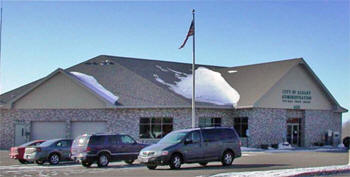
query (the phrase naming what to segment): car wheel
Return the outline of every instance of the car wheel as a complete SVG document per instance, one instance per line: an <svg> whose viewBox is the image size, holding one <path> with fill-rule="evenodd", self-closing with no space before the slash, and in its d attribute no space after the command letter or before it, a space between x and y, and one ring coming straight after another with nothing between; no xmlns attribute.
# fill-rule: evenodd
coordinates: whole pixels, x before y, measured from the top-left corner
<svg viewBox="0 0 350 177"><path fill-rule="evenodd" d="M37 160L34 162L37 163L39 165L45 164L43 163L46 161Z"/></svg>
<svg viewBox="0 0 350 177"><path fill-rule="evenodd" d="M55 165L59 164L60 160L60 156L58 154L54 153L55 154L51 154L49 157L49 162L51 165Z"/></svg>
<svg viewBox="0 0 350 177"><path fill-rule="evenodd" d="M25 164L29 162L28 161L23 159L18 159L18 160L21 164Z"/></svg>
<svg viewBox="0 0 350 177"><path fill-rule="evenodd" d="M82 162L82 166L86 167L87 168L91 167L92 163L93 162L83 161Z"/></svg>
<svg viewBox="0 0 350 177"><path fill-rule="evenodd" d="M180 155L178 154L174 154L171 158L169 164L170 168L173 169L178 169L180 168L182 163L182 159Z"/></svg>
<svg viewBox="0 0 350 177"><path fill-rule="evenodd" d="M350 137L346 137L343 139L343 143L345 147L350 148Z"/></svg>
<svg viewBox="0 0 350 177"><path fill-rule="evenodd" d="M205 166L209 163L207 162L200 162L199 164L202 166Z"/></svg>
<svg viewBox="0 0 350 177"><path fill-rule="evenodd" d="M133 164L134 160L133 159L131 160L125 160L124 162L130 165Z"/></svg>
<svg viewBox="0 0 350 177"><path fill-rule="evenodd" d="M229 151L225 151L222 157L222 160L221 161L223 166L227 166L231 165L234 159L234 157L233 153Z"/></svg>
<svg viewBox="0 0 350 177"><path fill-rule="evenodd" d="M152 164L148 164L147 167L148 169L152 170L156 169L157 165Z"/></svg>
<svg viewBox="0 0 350 177"><path fill-rule="evenodd" d="M98 161L97 163L98 167L104 167L108 166L109 162L109 156L105 153L103 153L98 156Z"/></svg>

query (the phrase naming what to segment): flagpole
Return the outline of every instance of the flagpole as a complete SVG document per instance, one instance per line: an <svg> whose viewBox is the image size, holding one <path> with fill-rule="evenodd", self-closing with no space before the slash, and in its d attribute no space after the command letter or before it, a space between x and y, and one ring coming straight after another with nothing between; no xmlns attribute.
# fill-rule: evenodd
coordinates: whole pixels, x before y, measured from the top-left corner
<svg viewBox="0 0 350 177"><path fill-rule="evenodd" d="M3 19L2 21L3 7L3 0L1 0L0 16L0 21L1 19L0 24L0 77L1 75L1 63L2 49L1 51L2 45L1 45L2 43L2 27ZM1 76L0 79L0 94L2 90L1 85Z"/></svg>
<svg viewBox="0 0 350 177"><path fill-rule="evenodd" d="M193 59L192 68L193 79L192 94L192 128L195 128L195 9L192 10L193 20L193 28L194 26L193 31L194 29L193 34L193 50L192 55Z"/></svg>

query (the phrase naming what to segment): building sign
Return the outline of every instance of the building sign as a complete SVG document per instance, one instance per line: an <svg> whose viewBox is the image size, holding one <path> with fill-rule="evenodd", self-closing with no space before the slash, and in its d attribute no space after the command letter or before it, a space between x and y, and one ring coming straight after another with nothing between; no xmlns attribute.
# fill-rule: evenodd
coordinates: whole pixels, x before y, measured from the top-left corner
<svg viewBox="0 0 350 177"><path fill-rule="evenodd" d="M297 90L283 89L282 92L282 102L289 103L296 103L298 104L303 103L310 104L312 99L311 92L310 90Z"/></svg>

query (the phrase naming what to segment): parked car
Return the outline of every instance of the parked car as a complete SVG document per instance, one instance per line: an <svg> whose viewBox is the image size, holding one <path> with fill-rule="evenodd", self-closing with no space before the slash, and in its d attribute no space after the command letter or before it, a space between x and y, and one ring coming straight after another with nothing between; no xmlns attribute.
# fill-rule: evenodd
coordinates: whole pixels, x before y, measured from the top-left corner
<svg viewBox="0 0 350 177"><path fill-rule="evenodd" d="M35 140L33 141L28 142L16 147L11 147L10 150L10 155L9 153L10 158L15 159L17 159L20 163L24 164L30 162L24 159L25 148L27 147L36 146L44 142L44 140Z"/></svg>
<svg viewBox="0 0 350 177"><path fill-rule="evenodd" d="M350 137L346 137L343 139L343 143L345 147L350 148Z"/></svg>
<svg viewBox="0 0 350 177"><path fill-rule="evenodd" d="M241 148L240 150L241 143L236 131L232 128L216 128L201 128L185 129L171 132L164 137L156 144L147 147L141 150L139 154L138 159L141 163L146 164L149 169L154 169L159 165L169 165L171 169L179 169L183 163L198 163L203 166L206 166L208 162L215 161L221 161L224 166L231 165L234 159L241 156Z"/></svg>
<svg viewBox="0 0 350 177"><path fill-rule="evenodd" d="M114 161L119 161L124 160L127 164L132 164L137 157L141 149L147 146L146 144L141 144L136 142L131 136L124 134L117 134L113 135L109 134L95 134L91 135L85 134L76 138L73 143L71 150L71 156L74 161L78 161L85 167L89 167L95 162L97 162L98 167L104 167L108 166L109 162Z"/></svg>
<svg viewBox="0 0 350 177"><path fill-rule="evenodd" d="M61 161L66 161L71 160L70 157L70 149L72 144L72 140L70 139L51 139L53 140L48 140L41 144L37 146L33 147L29 147L25 149L24 159L32 161L34 161L38 164L43 164L47 161L52 165L57 165Z"/></svg>

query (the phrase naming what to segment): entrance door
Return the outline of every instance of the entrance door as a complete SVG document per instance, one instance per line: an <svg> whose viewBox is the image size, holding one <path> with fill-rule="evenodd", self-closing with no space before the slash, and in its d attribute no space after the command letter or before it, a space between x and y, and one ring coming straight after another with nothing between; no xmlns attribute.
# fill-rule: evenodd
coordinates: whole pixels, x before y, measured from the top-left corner
<svg viewBox="0 0 350 177"><path fill-rule="evenodd" d="M299 146L300 132L299 130L300 128L299 124L295 123L288 123L287 126L287 140L291 145L295 146Z"/></svg>
<svg viewBox="0 0 350 177"><path fill-rule="evenodd" d="M17 146L25 143L26 141L25 129L25 125L23 124L16 124L15 127L15 146Z"/></svg>

